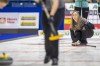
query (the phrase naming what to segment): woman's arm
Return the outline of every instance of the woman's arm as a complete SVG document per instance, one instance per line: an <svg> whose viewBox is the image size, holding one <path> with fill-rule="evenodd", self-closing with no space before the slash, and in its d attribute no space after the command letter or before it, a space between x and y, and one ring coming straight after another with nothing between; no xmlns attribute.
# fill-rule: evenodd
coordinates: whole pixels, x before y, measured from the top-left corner
<svg viewBox="0 0 100 66"><path fill-rule="evenodd" d="M41 1L39 0L33 0L38 3Z"/></svg>
<svg viewBox="0 0 100 66"><path fill-rule="evenodd" d="M90 3L92 3L92 0L86 0Z"/></svg>
<svg viewBox="0 0 100 66"><path fill-rule="evenodd" d="M51 9L50 16L54 16L58 8L59 4L59 0L52 0L53 2L53 4ZM39 0L33 0L38 3L41 1Z"/></svg>
<svg viewBox="0 0 100 66"><path fill-rule="evenodd" d="M58 8L59 4L59 0L52 0L53 2L53 4L51 9L50 16L54 16ZM38 3L41 1L39 0L33 0Z"/></svg>
<svg viewBox="0 0 100 66"><path fill-rule="evenodd" d="M95 0L99 3L100 1L99 0Z"/></svg>
<svg viewBox="0 0 100 66"><path fill-rule="evenodd" d="M59 0L52 0L53 2L52 8L51 9L50 16L54 16L58 8L59 4Z"/></svg>

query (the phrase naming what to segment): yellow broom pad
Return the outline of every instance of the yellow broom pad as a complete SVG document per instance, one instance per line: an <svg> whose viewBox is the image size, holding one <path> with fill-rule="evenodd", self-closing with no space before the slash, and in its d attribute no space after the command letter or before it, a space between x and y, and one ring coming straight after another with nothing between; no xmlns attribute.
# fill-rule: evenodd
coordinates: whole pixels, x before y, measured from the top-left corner
<svg viewBox="0 0 100 66"><path fill-rule="evenodd" d="M58 40L64 36L62 35L53 36L52 34L50 38L49 36L49 40L52 41Z"/></svg>

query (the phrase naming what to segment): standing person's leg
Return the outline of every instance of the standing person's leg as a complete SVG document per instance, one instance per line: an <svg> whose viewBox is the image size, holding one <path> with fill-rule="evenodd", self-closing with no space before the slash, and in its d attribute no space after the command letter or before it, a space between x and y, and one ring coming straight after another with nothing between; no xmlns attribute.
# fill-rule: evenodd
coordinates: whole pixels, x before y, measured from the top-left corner
<svg viewBox="0 0 100 66"><path fill-rule="evenodd" d="M98 7L98 13L100 19L100 7Z"/></svg>
<svg viewBox="0 0 100 66"><path fill-rule="evenodd" d="M59 53L59 46L58 48L59 44L59 40L57 40L49 42L51 43L52 49L51 57L53 62L52 65L57 65L58 63L58 61L59 57L58 59ZM61 8L63 9L58 9L58 10L55 15L54 18L54 26L56 30L57 34L58 33L58 29L61 22L64 18L65 8Z"/></svg>
<svg viewBox="0 0 100 66"><path fill-rule="evenodd" d="M46 55L44 61L44 63L48 63L50 61L52 49L51 51L51 45L49 39L51 31L50 32L50 27L49 26L47 17L43 11L42 18L42 22L44 35L45 41L45 49Z"/></svg>
<svg viewBox="0 0 100 66"><path fill-rule="evenodd" d="M73 10L79 11L79 15L81 15L81 8L79 7L75 7L75 9Z"/></svg>
<svg viewBox="0 0 100 66"><path fill-rule="evenodd" d="M89 11L89 7L87 8L82 8L82 12L83 18L86 18L87 19Z"/></svg>

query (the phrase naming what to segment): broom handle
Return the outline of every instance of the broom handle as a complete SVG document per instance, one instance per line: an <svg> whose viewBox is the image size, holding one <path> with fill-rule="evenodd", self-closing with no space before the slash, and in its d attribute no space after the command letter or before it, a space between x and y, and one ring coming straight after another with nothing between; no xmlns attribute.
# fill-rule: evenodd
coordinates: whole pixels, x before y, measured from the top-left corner
<svg viewBox="0 0 100 66"><path fill-rule="evenodd" d="M47 17L48 20L50 17L50 15L46 6L45 7L45 3L41 0L40 1L42 5L42 9L43 8ZM52 22L49 22L50 27L53 35L57 35L56 31L55 30L54 26Z"/></svg>
<svg viewBox="0 0 100 66"><path fill-rule="evenodd" d="M41 3L46 15L49 20L50 16L50 15L46 7L44 2L41 0Z"/></svg>
<svg viewBox="0 0 100 66"><path fill-rule="evenodd" d="M90 45L85 45L87 46L96 48L96 46Z"/></svg>
<svg viewBox="0 0 100 66"><path fill-rule="evenodd" d="M83 17L82 10L83 12L82 8L83 6L82 5L82 1L80 2L81 6L81 18Z"/></svg>

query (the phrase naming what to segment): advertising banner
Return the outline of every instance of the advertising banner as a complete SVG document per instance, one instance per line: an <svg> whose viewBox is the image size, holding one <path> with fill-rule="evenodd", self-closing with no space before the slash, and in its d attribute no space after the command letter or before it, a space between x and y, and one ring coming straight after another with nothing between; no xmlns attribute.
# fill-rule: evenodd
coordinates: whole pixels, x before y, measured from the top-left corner
<svg viewBox="0 0 100 66"><path fill-rule="evenodd" d="M31 13L4 13L0 12L0 29L24 29L22 28L29 29L29 28L32 29L38 29L39 27L39 13L35 12Z"/></svg>

